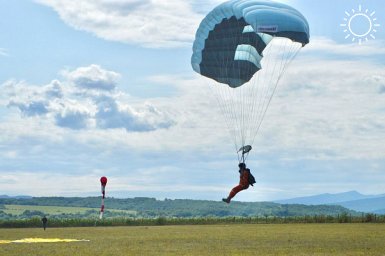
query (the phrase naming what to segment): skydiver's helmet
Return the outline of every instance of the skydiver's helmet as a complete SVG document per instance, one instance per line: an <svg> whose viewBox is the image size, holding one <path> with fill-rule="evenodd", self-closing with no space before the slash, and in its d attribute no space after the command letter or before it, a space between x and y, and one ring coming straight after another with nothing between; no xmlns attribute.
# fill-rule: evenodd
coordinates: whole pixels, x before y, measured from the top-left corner
<svg viewBox="0 0 385 256"><path fill-rule="evenodd" d="M244 163L239 163L238 167L241 169L245 169L246 168L246 164Z"/></svg>

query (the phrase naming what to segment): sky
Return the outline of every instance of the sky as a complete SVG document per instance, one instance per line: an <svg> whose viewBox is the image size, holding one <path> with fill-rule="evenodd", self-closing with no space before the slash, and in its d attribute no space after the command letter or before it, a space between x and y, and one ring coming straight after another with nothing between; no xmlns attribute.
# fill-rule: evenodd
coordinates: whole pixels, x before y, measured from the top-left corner
<svg viewBox="0 0 385 256"><path fill-rule="evenodd" d="M221 200L239 180L237 155L233 148L232 139L224 124L224 120L205 80L192 70L190 62L195 33L202 19L222 0L74 0L0 0L0 175L0 194L43 196L98 196L100 192L100 176L108 176L107 196L122 198L141 197ZM336 1L288 0L283 2L299 10L308 20L311 36L309 44L303 47L282 78L264 119L247 163L257 181L254 187L237 195L236 201L266 201L325 193L336 193L355 190L365 194L385 194L385 2L381 0L342 0Z"/></svg>

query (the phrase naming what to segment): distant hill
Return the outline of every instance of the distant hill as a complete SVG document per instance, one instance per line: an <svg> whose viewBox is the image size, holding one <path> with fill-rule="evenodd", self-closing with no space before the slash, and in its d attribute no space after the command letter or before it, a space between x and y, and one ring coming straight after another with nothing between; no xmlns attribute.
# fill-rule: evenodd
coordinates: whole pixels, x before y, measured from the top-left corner
<svg viewBox="0 0 385 256"><path fill-rule="evenodd" d="M366 212L370 213L385 214L385 196L382 197L372 198L342 202L338 203L338 205L357 211Z"/></svg>
<svg viewBox="0 0 385 256"><path fill-rule="evenodd" d="M0 195L0 199L3 198L7 198L22 199L30 199L33 197L24 195L15 196L1 195Z"/></svg>
<svg viewBox="0 0 385 256"><path fill-rule="evenodd" d="M314 206L294 204L285 205L269 202L234 202L227 204L223 202L199 200L177 199L173 200L169 199L163 200L157 200L153 198L148 198L143 197L139 198L130 198L124 199L106 198L105 203L107 216L109 209L115 209L136 212L136 217L142 217L149 218L162 216L165 217L218 217L239 216L243 217L260 216L280 216L278 217L291 216L338 215L343 213L347 213L353 215L360 215L358 213L338 205L318 205ZM96 208L100 207L100 197L89 197L85 198L77 197L35 197L30 199L4 198L0 199L0 205L27 205L61 207L77 207Z"/></svg>
<svg viewBox="0 0 385 256"><path fill-rule="evenodd" d="M364 195L356 191L351 191L347 192L334 194L329 194L329 193L311 196L305 197L300 197L291 199L279 200L273 202L284 204L293 204L316 205L340 205L351 210L363 212L374 213L382 214L385 213L385 194L375 195Z"/></svg>
<svg viewBox="0 0 385 256"><path fill-rule="evenodd" d="M376 214L380 214L385 215L385 207L384 209L380 209L373 212L374 213Z"/></svg>
<svg viewBox="0 0 385 256"><path fill-rule="evenodd" d="M374 198L383 196L385 195L363 195L356 191L350 191L348 192L339 193L335 194L331 194L327 193L318 195L303 197L299 197L290 199L278 200L277 200L273 202L284 204L298 204L313 205L330 204L334 204L342 202L352 201L357 200Z"/></svg>

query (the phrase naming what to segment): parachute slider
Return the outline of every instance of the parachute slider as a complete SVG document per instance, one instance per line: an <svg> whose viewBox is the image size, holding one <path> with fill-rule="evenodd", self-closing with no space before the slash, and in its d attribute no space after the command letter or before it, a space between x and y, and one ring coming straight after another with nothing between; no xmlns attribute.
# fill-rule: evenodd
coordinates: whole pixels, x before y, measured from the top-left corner
<svg viewBox="0 0 385 256"><path fill-rule="evenodd" d="M242 156L243 155L250 152L252 150L252 146L251 145L248 145L241 147L238 152L242 152Z"/></svg>

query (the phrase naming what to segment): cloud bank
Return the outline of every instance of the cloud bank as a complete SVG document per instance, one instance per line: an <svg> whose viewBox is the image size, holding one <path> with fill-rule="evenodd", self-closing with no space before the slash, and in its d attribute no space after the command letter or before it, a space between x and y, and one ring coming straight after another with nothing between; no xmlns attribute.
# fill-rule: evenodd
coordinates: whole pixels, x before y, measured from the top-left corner
<svg viewBox="0 0 385 256"><path fill-rule="evenodd" d="M158 129L166 129L172 126L174 122L168 114L164 113L149 103L136 107L130 105L122 101L127 95L117 89L116 86L120 75L115 72L106 70L97 65L91 65L87 67L81 67L71 71L62 71L64 81L55 80L47 85L41 86L32 86L23 82L9 81L3 85L3 93L9 97L7 106L17 108L24 117L38 117L50 120L59 127L76 130L81 129L124 129L128 132L137 132L152 131Z"/></svg>
<svg viewBox="0 0 385 256"><path fill-rule="evenodd" d="M36 2L53 8L64 22L75 29L88 32L106 40L116 41L138 45L145 47L154 48L191 47L191 44L194 39L196 31L202 19L216 6L224 2L223 0L116 0L98 0L100 1L86 0L71 1L63 0L35 0ZM293 2L293 0L280 0L281 3Z"/></svg>
<svg viewBox="0 0 385 256"><path fill-rule="evenodd" d="M37 195L58 194L73 195L94 190L91 183L101 175L111 176L115 181L110 192L129 191L123 196L161 196L178 199L184 192L185 198L217 199L223 197L237 181L236 168L237 161L232 142L214 98L210 96L207 80L193 73L186 76L165 74L152 77L147 80L161 90L163 85L172 86L175 90L172 96L138 100L119 90L119 74L96 65L61 72L63 77L46 85L31 85L21 81L8 80L0 86L0 105L9 107L0 109L5 115L0 116L0 168L8 183L2 187L7 191L16 191L17 184ZM355 52L365 50L355 47L348 50L338 46L331 52L336 43L332 41L313 38L314 44L310 44L302 50L285 74L272 101L248 162L255 174L258 184L254 190L240 195L237 199L251 201L283 198L283 194L293 196L330 192L340 192L354 189L366 193L383 193L385 148L383 142L385 128L384 101L385 64L381 55L377 57L373 53L378 45L369 43L365 49L366 54L357 56ZM32 174L46 175L52 184L43 190L28 182ZM81 177L71 192L67 188L76 182L77 177ZM33 181L39 184L43 181Z"/></svg>
<svg viewBox="0 0 385 256"><path fill-rule="evenodd" d="M76 29L89 32L103 39L141 45L147 47L174 47L185 46L191 43L194 37L196 29L200 21L203 17L202 12L208 11L220 1L214 0L205 1L179 0L104 0L99 1L87 0L72 1L60 0L35 0L39 3L53 8L65 23Z"/></svg>

